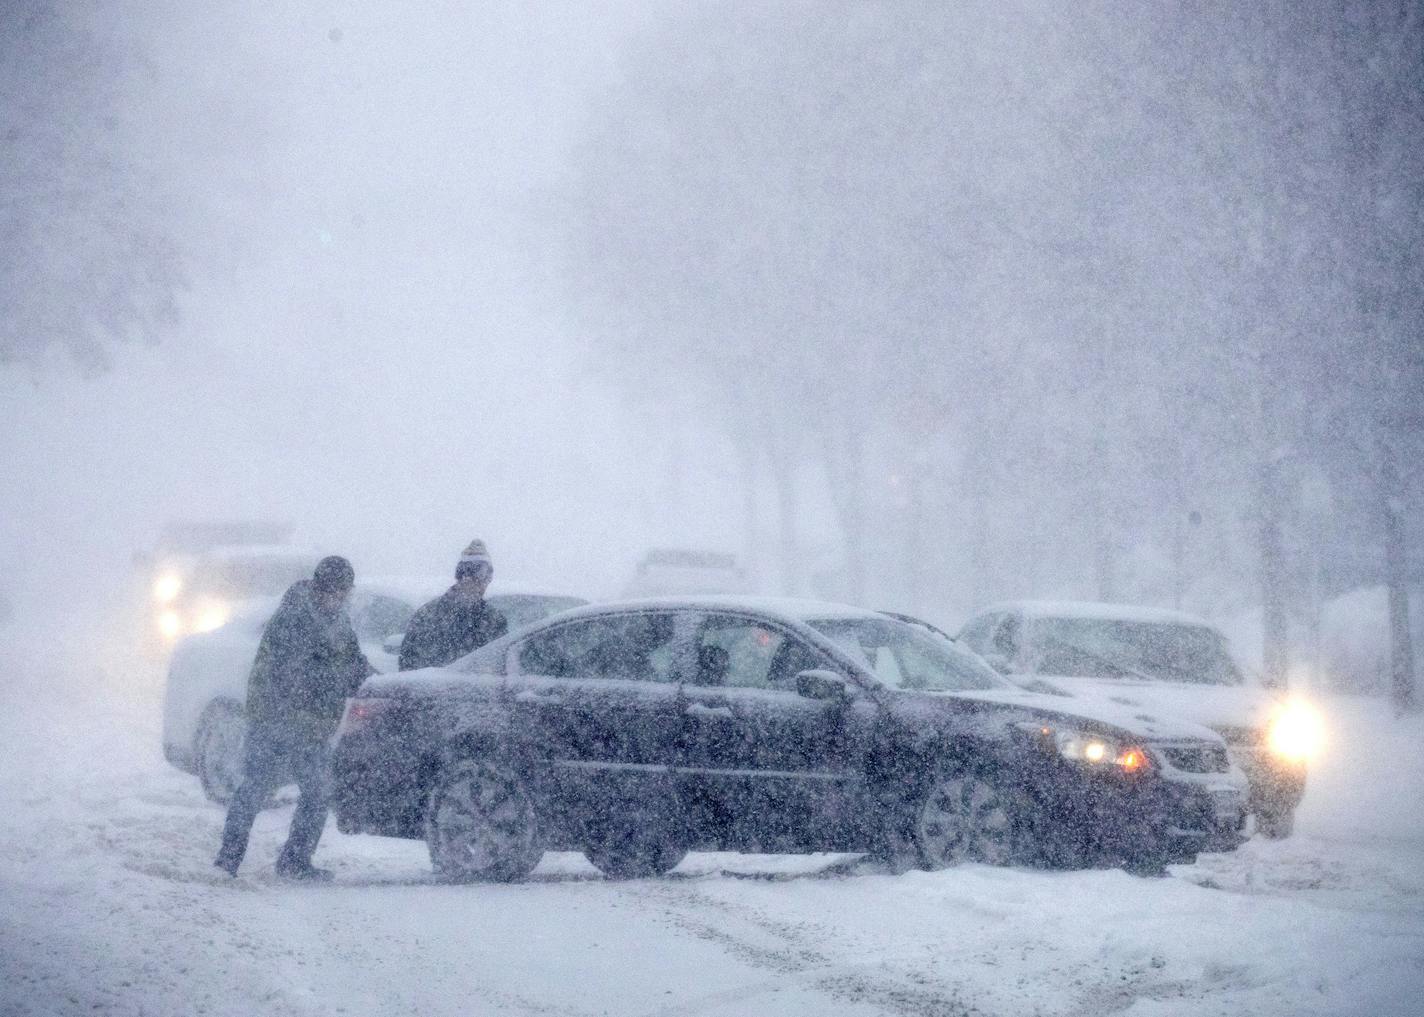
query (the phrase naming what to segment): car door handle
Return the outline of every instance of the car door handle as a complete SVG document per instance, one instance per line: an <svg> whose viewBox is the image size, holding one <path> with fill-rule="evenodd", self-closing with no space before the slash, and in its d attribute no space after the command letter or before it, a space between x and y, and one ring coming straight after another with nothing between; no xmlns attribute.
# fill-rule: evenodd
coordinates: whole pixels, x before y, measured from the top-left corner
<svg viewBox="0 0 1424 1017"><path fill-rule="evenodd" d="M734 718L733 712L729 706L709 706L699 703L693 703L685 708L684 714L701 720L720 719L730 720Z"/></svg>
<svg viewBox="0 0 1424 1017"><path fill-rule="evenodd" d="M562 694L555 693L541 694L527 689L516 694L514 702L535 705L556 705L562 703L564 698Z"/></svg>

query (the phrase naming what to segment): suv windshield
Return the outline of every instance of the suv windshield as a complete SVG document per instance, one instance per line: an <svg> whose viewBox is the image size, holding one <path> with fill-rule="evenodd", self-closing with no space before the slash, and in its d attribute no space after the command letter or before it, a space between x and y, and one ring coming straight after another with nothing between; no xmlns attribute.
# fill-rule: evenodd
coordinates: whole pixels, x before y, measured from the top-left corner
<svg viewBox="0 0 1424 1017"><path fill-rule="evenodd" d="M250 558L235 558L206 561L197 566L189 583L190 591L235 598L243 598L282 594L296 581L310 578L316 561L306 557L257 556Z"/></svg>
<svg viewBox="0 0 1424 1017"><path fill-rule="evenodd" d="M888 619L834 619L809 621L810 626L850 653L888 687L906 690L957 691L1003 688L1009 685L976 656L946 639L917 626Z"/></svg>
<svg viewBox="0 0 1424 1017"><path fill-rule="evenodd" d="M1231 659L1219 634L1204 626L1107 619L1075 619L1051 618L1033 620L1032 637L1036 655L1035 670L1040 673L1074 677L1127 678L1235 686L1243 682L1243 676Z"/></svg>

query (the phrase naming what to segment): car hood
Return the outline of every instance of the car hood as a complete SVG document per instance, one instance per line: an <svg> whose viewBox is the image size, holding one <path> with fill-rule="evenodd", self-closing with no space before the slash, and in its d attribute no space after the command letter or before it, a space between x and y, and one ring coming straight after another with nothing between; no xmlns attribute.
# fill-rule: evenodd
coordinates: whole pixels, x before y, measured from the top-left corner
<svg viewBox="0 0 1424 1017"><path fill-rule="evenodd" d="M1019 682L1042 683L1062 693L1082 701L1179 718L1221 731L1264 729L1281 699L1279 692L1252 685L1222 686L1182 683L1038 675L1026 676L1013 675L1010 679Z"/></svg>
<svg viewBox="0 0 1424 1017"><path fill-rule="evenodd" d="M1106 735L1109 728L1118 735L1153 742L1184 740L1221 741L1220 736L1210 728L1172 714L1111 702L1072 698L1017 689L1001 689L919 694L935 698L975 702L1019 709L1032 716L1033 720L1057 725L1072 724L1091 728Z"/></svg>

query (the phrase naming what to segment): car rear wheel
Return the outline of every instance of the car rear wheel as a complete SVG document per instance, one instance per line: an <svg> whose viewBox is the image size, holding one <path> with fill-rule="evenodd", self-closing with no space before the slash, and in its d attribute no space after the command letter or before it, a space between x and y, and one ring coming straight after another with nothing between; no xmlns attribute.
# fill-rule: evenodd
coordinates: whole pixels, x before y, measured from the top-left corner
<svg viewBox="0 0 1424 1017"><path fill-rule="evenodd" d="M913 850L913 862L923 869L933 870L968 861L994 865L1011 865L1023 859L1020 807L1017 798L1004 790L986 774L975 770L946 770L932 776L912 806L905 832L908 842L903 846Z"/></svg>
<svg viewBox="0 0 1424 1017"><path fill-rule="evenodd" d="M211 704L203 715L195 742L196 767L205 795L216 804L228 804L244 779L247 724L243 710L234 703L222 701Z"/></svg>
<svg viewBox="0 0 1424 1017"><path fill-rule="evenodd" d="M458 882L485 881L514 881L524 878L536 867L543 853L537 827L536 811L523 779L509 764L489 760L464 760L446 769L432 792L427 812L426 838L433 867L442 878Z"/></svg>
<svg viewBox="0 0 1424 1017"><path fill-rule="evenodd" d="M584 854L606 876L617 879L639 878L663 875L675 868L688 854L683 840L668 822L646 816L631 814L602 822L590 835Z"/></svg>

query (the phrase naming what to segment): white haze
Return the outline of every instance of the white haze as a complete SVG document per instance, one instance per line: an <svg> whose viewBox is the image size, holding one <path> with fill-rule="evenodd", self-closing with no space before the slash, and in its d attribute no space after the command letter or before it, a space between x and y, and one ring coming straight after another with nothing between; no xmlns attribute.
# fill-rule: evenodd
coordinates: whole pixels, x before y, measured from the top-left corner
<svg viewBox="0 0 1424 1017"><path fill-rule="evenodd" d="M614 47L636 18L636 5L600 2L557 14L519 3L470 5L450 2L412 10L376 4L248 5L133 4L87 11L94 32L138 59L128 72L122 124L164 199L162 214L188 260L180 323L155 349L123 348L102 378L76 378L62 362L46 372L0 372L0 426L6 433L0 571L14 599L90 589L96 577L123 576L133 551L150 546L168 518L279 518L296 522L301 541L350 555L363 571L446 574L463 543L482 535L494 550L501 576L608 595L651 539L729 545L738 538L713 496L682 506L673 525L650 502L657 488L640 468L613 391L590 379L579 335L563 305L550 196L559 187L571 138L590 93L614 74Z"/></svg>
<svg viewBox="0 0 1424 1017"><path fill-rule="evenodd" d="M433 3L61 4L121 72L110 104L132 194L123 213L173 243L188 284L156 347L115 346L107 373L83 378L64 355L0 366L0 426L6 431L0 566L10 598L43 602L58 589L117 589L168 519L290 519L303 543L352 556L359 572L447 573L455 550L476 534L492 545L502 577L598 596L616 593L644 548L670 543L738 551L759 586L911 609L949 624L1000 596L1086 596L1184 606L1223 619L1264 607L1269 670L1284 678L1286 642L1318 642L1324 599L1387 582L1397 603L1414 565L1382 566L1390 537L1418 524L1420 427L1407 411L1424 370L1417 350L1419 187L1410 177L1420 110L1407 94L1384 114L1374 108L1406 84L1418 19L1342 0L1313 20L1284 5L1205 18L1180 5L1121 26L1109 7L848 5L854 16L823 19L815 5ZM52 102L60 137L85 110ZM68 242L61 229L44 242L61 263ZM1359 162L1378 191L1354 187Z"/></svg>

